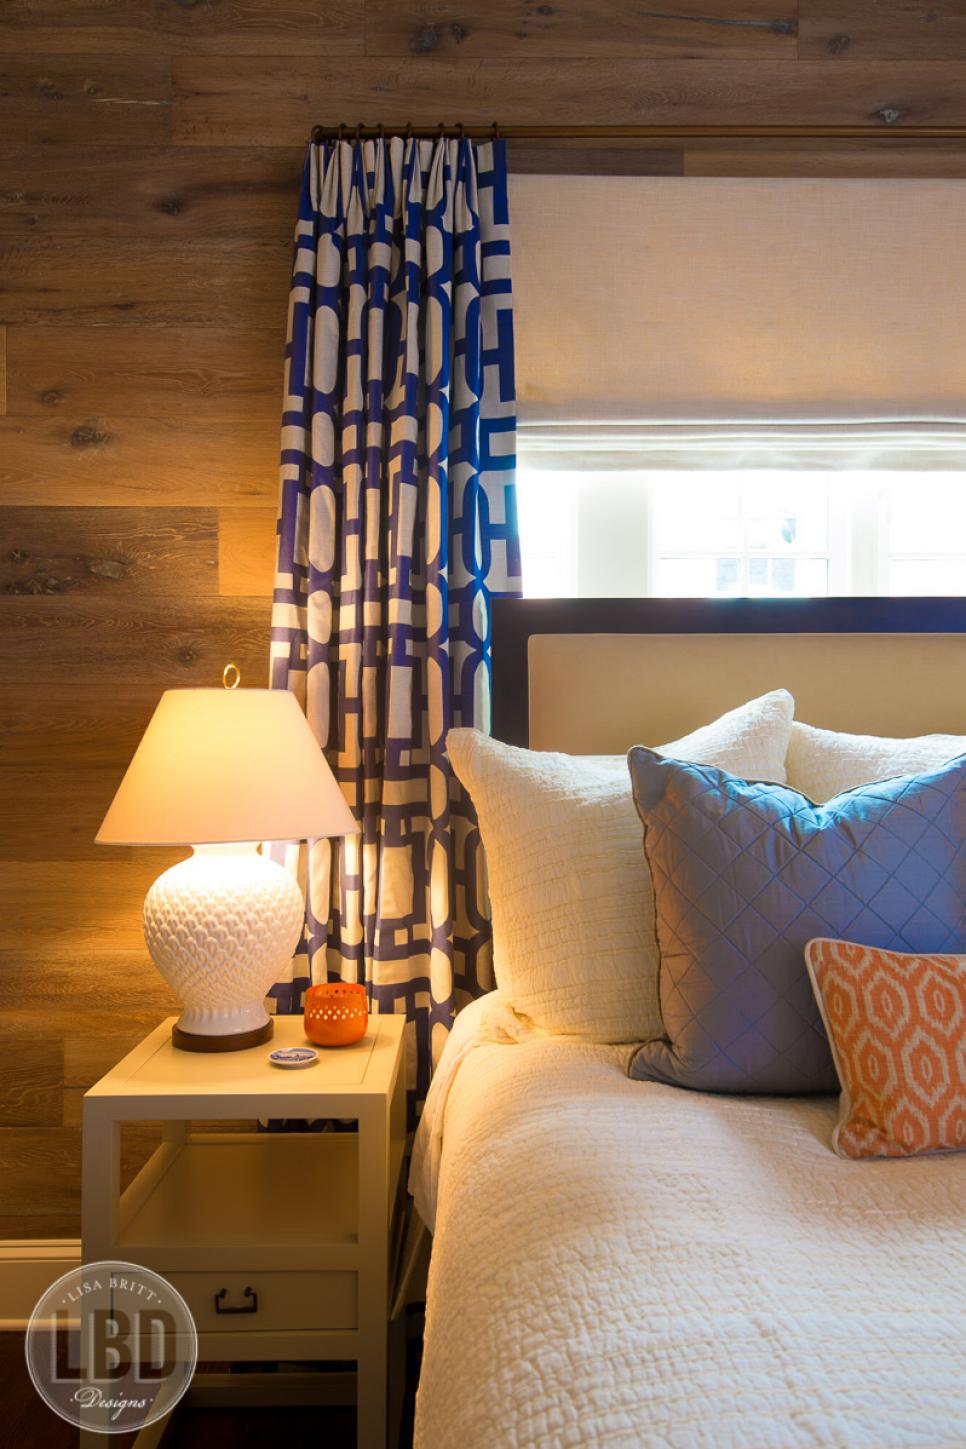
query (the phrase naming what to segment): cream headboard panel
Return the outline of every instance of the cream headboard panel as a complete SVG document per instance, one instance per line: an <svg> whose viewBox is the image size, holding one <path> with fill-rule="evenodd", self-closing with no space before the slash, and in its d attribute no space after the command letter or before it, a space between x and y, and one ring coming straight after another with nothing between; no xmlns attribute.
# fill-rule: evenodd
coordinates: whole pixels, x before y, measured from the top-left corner
<svg viewBox="0 0 966 1449"><path fill-rule="evenodd" d="M637 743L659 744L676 738L750 698L780 686L794 694L799 719L825 728L896 736L934 732L966 733L966 597L962 598L880 598L683 600L627 599L494 600L493 614L493 733L508 742L575 753L618 753Z"/></svg>
<svg viewBox="0 0 966 1449"><path fill-rule="evenodd" d="M717 634L713 635L537 634L529 640L530 747L576 753L620 753L636 743L658 744L677 738L745 700L782 686L796 697L796 717L825 728L897 736L935 732L966 733L966 635L864 634Z"/></svg>

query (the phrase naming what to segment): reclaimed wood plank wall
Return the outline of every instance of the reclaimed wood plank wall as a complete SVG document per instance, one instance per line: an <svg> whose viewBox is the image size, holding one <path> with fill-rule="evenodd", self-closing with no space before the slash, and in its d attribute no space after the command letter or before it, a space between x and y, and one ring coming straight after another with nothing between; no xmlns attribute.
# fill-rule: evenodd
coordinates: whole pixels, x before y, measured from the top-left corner
<svg viewBox="0 0 966 1449"><path fill-rule="evenodd" d="M223 0L7 0L0 11L0 442L0 694L2 813L0 890L0 1237L73 1235L77 1232L81 1092L173 1004L143 952L138 913L148 883L177 852L97 850L93 832L162 688L216 682L226 658L237 659L249 683L265 679L276 474L276 431L291 232L303 143L312 122L592 123L877 125L893 131L966 122L966 16L947 0L678 0L665 11L618 0L298 0L251 0L242 8ZM685 174L966 176L963 148L911 140L887 145L804 141L512 146L515 168Z"/></svg>

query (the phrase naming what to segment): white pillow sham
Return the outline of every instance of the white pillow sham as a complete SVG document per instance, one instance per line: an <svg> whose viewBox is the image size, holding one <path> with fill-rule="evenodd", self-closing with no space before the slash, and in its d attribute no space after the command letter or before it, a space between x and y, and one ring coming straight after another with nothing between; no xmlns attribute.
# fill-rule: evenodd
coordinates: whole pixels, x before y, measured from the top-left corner
<svg viewBox="0 0 966 1449"><path fill-rule="evenodd" d="M788 783L817 803L825 802L837 794L858 786L903 775L922 773L966 752L966 736L938 734L906 738L893 738L834 732L796 721L792 724L786 764Z"/></svg>
<svg viewBox="0 0 966 1449"><path fill-rule="evenodd" d="M598 1042L647 1041L662 1033L657 991L658 960L652 895L642 855L641 827L633 802L625 757L576 756L511 747L472 729L453 729L446 740L452 767L476 806L486 856L494 935L494 971L504 1002L540 1031ZM780 689L730 711L715 722L661 748L661 753L722 768L742 777L782 782L795 701Z"/></svg>

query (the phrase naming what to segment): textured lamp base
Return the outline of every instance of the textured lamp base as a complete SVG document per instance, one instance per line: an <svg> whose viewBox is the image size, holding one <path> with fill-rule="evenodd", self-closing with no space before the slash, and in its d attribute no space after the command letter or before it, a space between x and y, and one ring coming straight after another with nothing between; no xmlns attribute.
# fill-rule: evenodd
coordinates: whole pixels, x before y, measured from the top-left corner
<svg viewBox="0 0 966 1449"><path fill-rule="evenodd" d="M173 1044L182 1050L201 1053L239 1051L271 1040L274 1023L265 1008L265 995L285 971L301 935L304 916L303 897L295 880L280 866L259 854L251 844L194 847L194 854L162 874L148 892L144 909L145 938L155 964L185 1005L172 1034Z"/></svg>
<svg viewBox="0 0 966 1449"><path fill-rule="evenodd" d="M176 1023L172 1030L172 1044L181 1050L198 1053L223 1052L242 1050L260 1045L271 1040L274 1033L274 1023L270 1018L264 1026L247 1031L226 1035L205 1035L184 1031Z"/></svg>

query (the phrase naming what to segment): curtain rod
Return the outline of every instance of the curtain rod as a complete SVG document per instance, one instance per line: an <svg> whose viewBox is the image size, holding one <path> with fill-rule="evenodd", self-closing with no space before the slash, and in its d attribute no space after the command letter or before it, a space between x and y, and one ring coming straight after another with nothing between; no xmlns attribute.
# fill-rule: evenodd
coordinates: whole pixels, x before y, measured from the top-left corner
<svg viewBox="0 0 966 1449"><path fill-rule="evenodd" d="M503 139L511 141L617 140L680 141L691 139L754 140L764 139L850 141L897 141L903 143L923 141L966 141L966 125L924 126L896 126L885 112L883 121L877 125L666 125L638 124L608 125L501 125L496 122L489 125L459 124L415 125L411 123L391 125L319 125L313 128L310 139L317 142L344 139L372 139L395 134L421 139L460 138L479 140Z"/></svg>

